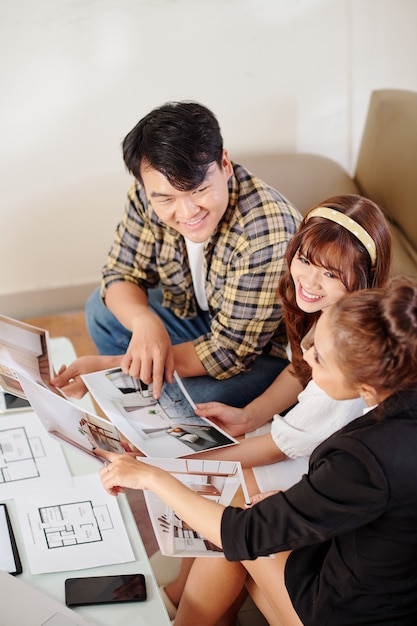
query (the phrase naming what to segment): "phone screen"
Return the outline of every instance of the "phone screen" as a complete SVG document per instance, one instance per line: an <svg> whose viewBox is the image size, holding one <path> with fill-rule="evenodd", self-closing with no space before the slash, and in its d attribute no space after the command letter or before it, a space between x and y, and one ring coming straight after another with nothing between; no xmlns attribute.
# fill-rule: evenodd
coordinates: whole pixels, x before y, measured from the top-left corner
<svg viewBox="0 0 417 626"><path fill-rule="evenodd" d="M146 600L146 592L145 579L143 574L134 574L130 575L117 575L75 578L70 578L65 580L65 593L67 606L78 606L96 604L102 604L122 602L138 602Z"/></svg>
<svg viewBox="0 0 417 626"><path fill-rule="evenodd" d="M0 412L12 411L16 411L26 409L30 409L31 407L30 403L25 399L0 390Z"/></svg>

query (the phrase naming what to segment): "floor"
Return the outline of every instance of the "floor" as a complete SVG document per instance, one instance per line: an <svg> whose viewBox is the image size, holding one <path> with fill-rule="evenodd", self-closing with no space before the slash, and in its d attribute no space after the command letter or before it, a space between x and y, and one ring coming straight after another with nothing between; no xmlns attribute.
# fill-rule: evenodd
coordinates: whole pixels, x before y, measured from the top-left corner
<svg viewBox="0 0 417 626"><path fill-rule="evenodd" d="M48 331L51 338L63 336L69 338L74 347L77 356L81 356L98 353L95 346L89 336L85 323L84 311L77 311L41 317L31 318L25 318L23 321ZM128 491L127 496L130 504L142 538L148 556L153 555L158 549L157 542L151 524L142 492L136 491ZM98 408L96 413L102 415Z"/></svg>

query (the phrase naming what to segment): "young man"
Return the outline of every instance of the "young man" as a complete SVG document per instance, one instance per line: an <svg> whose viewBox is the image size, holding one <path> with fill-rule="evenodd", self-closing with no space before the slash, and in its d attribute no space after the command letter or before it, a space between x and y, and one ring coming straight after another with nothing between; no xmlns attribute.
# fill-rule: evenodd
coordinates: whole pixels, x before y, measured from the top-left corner
<svg viewBox="0 0 417 626"><path fill-rule="evenodd" d="M153 110L130 131L122 143L125 165L136 179L128 193L128 203L103 270L101 291L92 293L86 308L88 328L100 354L121 355L119 363L124 371L153 385L154 396L158 398L164 378L170 383L175 369L182 378L194 401L218 400L242 406L266 389L287 363L285 351L286 340L276 290L283 268L286 248L300 221L299 213L285 198L237 164L231 162L225 149L217 119L206 107L194 102L172 102Z"/></svg>

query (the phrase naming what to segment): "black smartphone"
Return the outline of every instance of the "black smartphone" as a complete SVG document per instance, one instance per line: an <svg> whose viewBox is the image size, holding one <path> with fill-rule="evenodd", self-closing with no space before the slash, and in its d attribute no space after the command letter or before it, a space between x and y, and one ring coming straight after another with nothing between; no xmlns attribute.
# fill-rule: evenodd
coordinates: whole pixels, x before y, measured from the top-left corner
<svg viewBox="0 0 417 626"><path fill-rule="evenodd" d="M31 407L30 403L25 399L11 394L6 392L0 391L0 412L20 411L25 409L30 409Z"/></svg>
<svg viewBox="0 0 417 626"><path fill-rule="evenodd" d="M128 574L126 575L115 575L88 577L70 578L65 580L65 591L66 605L70 607L87 605L117 603L126 602L140 602L146 600L147 595L146 591L145 578L143 574Z"/></svg>
<svg viewBox="0 0 417 626"><path fill-rule="evenodd" d="M0 505L0 569L14 575L22 573L22 567L18 551L6 504L2 503Z"/></svg>

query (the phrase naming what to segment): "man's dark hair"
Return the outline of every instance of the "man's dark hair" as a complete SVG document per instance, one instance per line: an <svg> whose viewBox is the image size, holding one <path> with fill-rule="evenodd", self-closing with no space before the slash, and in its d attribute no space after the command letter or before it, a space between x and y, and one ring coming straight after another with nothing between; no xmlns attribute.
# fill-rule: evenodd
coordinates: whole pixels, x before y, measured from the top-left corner
<svg viewBox="0 0 417 626"><path fill-rule="evenodd" d="M223 143L218 121L212 112L202 105L194 102L169 102L153 110L139 121L133 129L128 133L123 142L123 158L128 169L141 183L140 168L142 161L164 175L173 187L181 191L188 191L196 188L204 179L211 163L215 162L221 167L222 161Z"/></svg>

